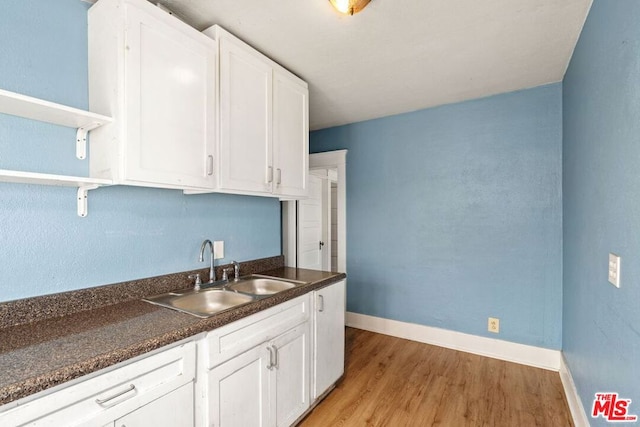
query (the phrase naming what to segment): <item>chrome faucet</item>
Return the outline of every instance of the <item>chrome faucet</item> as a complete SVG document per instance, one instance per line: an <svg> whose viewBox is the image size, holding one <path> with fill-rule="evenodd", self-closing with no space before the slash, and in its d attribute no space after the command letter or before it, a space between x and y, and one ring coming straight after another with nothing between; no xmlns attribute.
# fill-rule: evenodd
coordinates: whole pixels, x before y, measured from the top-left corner
<svg viewBox="0 0 640 427"><path fill-rule="evenodd" d="M240 266L238 262L236 261L232 261L232 263L234 267L234 281L238 281L240 276Z"/></svg>
<svg viewBox="0 0 640 427"><path fill-rule="evenodd" d="M202 242L200 251L199 260L200 262L204 262L204 252L207 245L211 246L210 247L210 261L209 282L206 283L212 283L215 281L214 258L214 250L213 243L208 239Z"/></svg>

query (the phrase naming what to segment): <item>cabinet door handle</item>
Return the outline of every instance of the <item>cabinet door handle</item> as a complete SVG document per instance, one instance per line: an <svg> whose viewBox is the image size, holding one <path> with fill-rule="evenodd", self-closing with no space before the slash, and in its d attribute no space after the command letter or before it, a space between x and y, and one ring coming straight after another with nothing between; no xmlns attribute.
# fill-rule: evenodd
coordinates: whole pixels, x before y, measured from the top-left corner
<svg viewBox="0 0 640 427"><path fill-rule="evenodd" d="M280 185L281 183L282 172L280 168L278 168L277 171L277 178L276 185Z"/></svg>
<svg viewBox="0 0 640 427"><path fill-rule="evenodd" d="M275 345L271 347L273 348L275 355L275 361L274 365L273 365L275 369L279 369L279 353L278 349Z"/></svg>
<svg viewBox="0 0 640 427"><path fill-rule="evenodd" d="M267 369L272 370L274 367L275 366L273 362L274 357L273 350L272 346L268 346L267 348L269 352L269 364L267 365Z"/></svg>
<svg viewBox="0 0 640 427"><path fill-rule="evenodd" d="M318 306L318 310L319 312L323 312L324 310L324 299L323 295L318 295L318 302L319 302Z"/></svg>
<svg viewBox="0 0 640 427"><path fill-rule="evenodd" d="M267 182L268 183L274 182L273 181L273 168L274 167L270 166L268 167Z"/></svg>
<svg viewBox="0 0 640 427"><path fill-rule="evenodd" d="M207 160L207 175L213 175L213 155L208 155Z"/></svg>
<svg viewBox="0 0 640 427"><path fill-rule="evenodd" d="M103 405L112 400L125 394L135 390L135 388L136 388L134 384L130 384L128 388L113 395L109 397L102 399L96 399L96 403L100 405Z"/></svg>

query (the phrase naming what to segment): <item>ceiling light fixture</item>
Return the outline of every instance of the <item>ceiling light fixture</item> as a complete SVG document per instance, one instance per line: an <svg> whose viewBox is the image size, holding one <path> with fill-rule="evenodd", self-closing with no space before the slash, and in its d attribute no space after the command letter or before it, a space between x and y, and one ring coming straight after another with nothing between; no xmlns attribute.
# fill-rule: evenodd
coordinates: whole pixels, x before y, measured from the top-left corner
<svg viewBox="0 0 640 427"><path fill-rule="evenodd" d="M341 13L346 14L352 15L359 12L365 8L371 0L329 0L332 5L335 9Z"/></svg>

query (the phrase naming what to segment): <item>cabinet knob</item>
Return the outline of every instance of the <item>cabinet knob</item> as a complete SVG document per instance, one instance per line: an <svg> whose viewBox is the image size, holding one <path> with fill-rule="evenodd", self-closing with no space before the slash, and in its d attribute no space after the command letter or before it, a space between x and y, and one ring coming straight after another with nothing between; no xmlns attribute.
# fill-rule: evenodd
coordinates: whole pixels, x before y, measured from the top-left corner
<svg viewBox="0 0 640 427"><path fill-rule="evenodd" d="M277 178L276 185L280 185L281 183L282 172L280 168L278 168L277 171Z"/></svg>
<svg viewBox="0 0 640 427"><path fill-rule="evenodd" d="M318 295L318 310L319 312L323 312L324 310L324 299L323 295Z"/></svg>

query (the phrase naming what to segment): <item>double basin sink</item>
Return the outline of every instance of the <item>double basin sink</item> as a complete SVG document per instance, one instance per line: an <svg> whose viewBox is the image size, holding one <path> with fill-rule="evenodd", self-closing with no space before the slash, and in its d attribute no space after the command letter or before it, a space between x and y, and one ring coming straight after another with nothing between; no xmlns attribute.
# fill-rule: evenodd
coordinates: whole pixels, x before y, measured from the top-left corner
<svg viewBox="0 0 640 427"><path fill-rule="evenodd" d="M235 281L226 282L209 288L182 290L163 294L143 299L147 302L203 318L209 317L220 312L233 308L306 284L306 282L302 282L259 275L251 275Z"/></svg>

